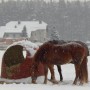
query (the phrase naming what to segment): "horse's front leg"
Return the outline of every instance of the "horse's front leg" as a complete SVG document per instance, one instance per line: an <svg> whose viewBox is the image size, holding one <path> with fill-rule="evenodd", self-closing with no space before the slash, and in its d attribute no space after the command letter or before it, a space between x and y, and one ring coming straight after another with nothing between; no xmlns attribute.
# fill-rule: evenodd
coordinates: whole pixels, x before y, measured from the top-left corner
<svg viewBox="0 0 90 90"><path fill-rule="evenodd" d="M32 82L33 84L37 84L36 81L37 79L38 78L33 76L32 78Z"/></svg>
<svg viewBox="0 0 90 90"><path fill-rule="evenodd" d="M59 82L55 79L54 66L54 65L49 64L48 66L50 70L51 76L51 80L50 81L56 84Z"/></svg>
<svg viewBox="0 0 90 90"><path fill-rule="evenodd" d="M48 70L48 66L46 65L44 65L44 76L45 74L44 84L47 84L47 80Z"/></svg>
<svg viewBox="0 0 90 90"><path fill-rule="evenodd" d="M32 82L32 83L36 84L37 77L36 73L37 75L38 69L38 65L40 65L36 62L35 62L32 67L31 73L32 75L31 74Z"/></svg>

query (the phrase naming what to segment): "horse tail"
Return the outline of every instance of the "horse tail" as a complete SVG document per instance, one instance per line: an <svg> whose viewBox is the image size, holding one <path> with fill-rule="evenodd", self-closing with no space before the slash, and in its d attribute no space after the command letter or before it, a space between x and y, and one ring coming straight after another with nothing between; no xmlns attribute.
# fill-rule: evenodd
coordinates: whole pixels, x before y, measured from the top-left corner
<svg viewBox="0 0 90 90"><path fill-rule="evenodd" d="M87 46L87 56L89 56L89 50Z"/></svg>
<svg viewBox="0 0 90 90"><path fill-rule="evenodd" d="M85 43L85 47L87 51L87 56L89 56L89 49L87 45Z"/></svg>
<svg viewBox="0 0 90 90"><path fill-rule="evenodd" d="M80 68L80 73L79 77L83 82L88 83L88 74L87 61L87 57L85 57L82 62Z"/></svg>

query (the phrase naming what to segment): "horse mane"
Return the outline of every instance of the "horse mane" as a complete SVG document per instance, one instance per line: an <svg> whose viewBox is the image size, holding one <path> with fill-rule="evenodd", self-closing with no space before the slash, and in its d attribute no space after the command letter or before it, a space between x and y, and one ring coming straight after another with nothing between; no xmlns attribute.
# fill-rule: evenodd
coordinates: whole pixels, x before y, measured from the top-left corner
<svg viewBox="0 0 90 90"><path fill-rule="evenodd" d="M66 43L64 40L51 40L46 43L57 44L61 44L59 45Z"/></svg>
<svg viewBox="0 0 90 90"><path fill-rule="evenodd" d="M49 51L51 46L50 43L46 43L48 42L45 43L39 47L39 48L35 54L34 57L35 62L41 62L46 61L46 59L45 55L47 52L48 51Z"/></svg>

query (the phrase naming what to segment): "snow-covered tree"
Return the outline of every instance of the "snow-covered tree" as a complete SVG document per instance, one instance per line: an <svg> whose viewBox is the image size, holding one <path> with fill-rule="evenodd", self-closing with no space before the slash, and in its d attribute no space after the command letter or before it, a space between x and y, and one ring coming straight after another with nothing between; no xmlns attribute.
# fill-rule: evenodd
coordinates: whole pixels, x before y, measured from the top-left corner
<svg viewBox="0 0 90 90"><path fill-rule="evenodd" d="M60 40L60 36L58 32L55 28L54 26L51 31L50 40Z"/></svg>
<svg viewBox="0 0 90 90"><path fill-rule="evenodd" d="M22 32L22 37L29 37L27 35L27 31L26 26L24 26Z"/></svg>

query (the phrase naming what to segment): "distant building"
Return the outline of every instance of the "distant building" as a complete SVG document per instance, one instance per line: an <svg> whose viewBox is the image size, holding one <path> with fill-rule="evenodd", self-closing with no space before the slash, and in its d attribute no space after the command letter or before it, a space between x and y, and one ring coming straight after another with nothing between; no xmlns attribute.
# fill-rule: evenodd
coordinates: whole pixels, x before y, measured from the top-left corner
<svg viewBox="0 0 90 90"><path fill-rule="evenodd" d="M46 29L39 29L35 31L30 32L32 33L31 34L30 40L36 42L42 42L42 43L46 41L47 40L46 35Z"/></svg>
<svg viewBox="0 0 90 90"><path fill-rule="evenodd" d="M35 21L12 21L8 22L5 26L0 26L0 49L5 49L11 44L14 42L16 42L22 40L28 39L32 41L33 42L38 42L42 43L42 42L46 41L46 30L47 24L45 22L41 21L37 21L33 20Z"/></svg>
<svg viewBox="0 0 90 90"><path fill-rule="evenodd" d="M5 26L1 26L0 29L1 33L0 34L0 38L9 39L9 38L12 39L29 38L30 38L31 41L35 41L37 37L37 40L40 40L36 42L42 41L46 38L42 36L44 35L45 37L44 33L45 33L47 32L42 30L46 30L47 24L45 22L41 21L37 21L33 20L35 21L12 21L8 22ZM36 35L38 36L35 37L35 34L32 34L32 36L31 36L31 32L34 33L38 33ZM42 40L39 38L44 38ZM36 32L32 32L34 31L36 31ZM41 32L42 35L40 35Z"/></svg>
<svg viewBox="0 0 90 90"><path fill-rule="evenodd" d="M22 38L22 33L10 33L12 32L8 33L10 32L5 32L3 36L3 38L5 38L10 39L8 38L15 39Z"/></svg>

